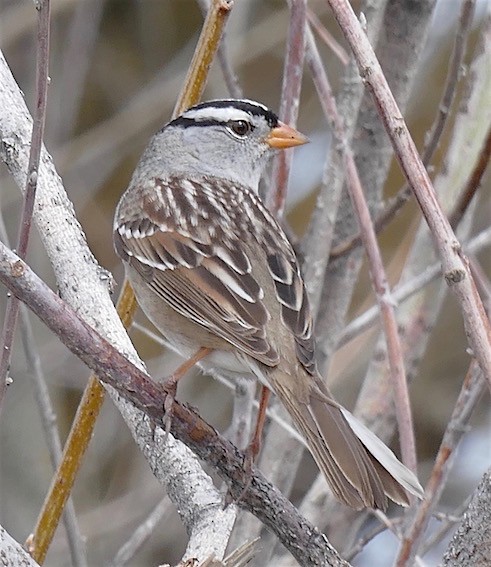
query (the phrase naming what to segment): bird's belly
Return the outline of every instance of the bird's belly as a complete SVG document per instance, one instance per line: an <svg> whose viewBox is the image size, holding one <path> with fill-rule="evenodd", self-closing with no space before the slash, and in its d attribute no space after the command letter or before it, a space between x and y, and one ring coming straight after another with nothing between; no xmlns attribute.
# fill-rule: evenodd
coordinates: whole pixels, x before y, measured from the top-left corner
<svg viewBox="0 0 491 567"><path fill-rule="evenodd" d="M198 364L206 374L219 375L233 380L238 377L249 378L256 378L265 383L260 363L238 350L225 340L179 314L176 310L169 306L145 285L141 285L143 281L139 274L127 266L127 275L132 283L140 285L133 285L138 302L145 314L160 332L166 345L185 359L190 359L202 346L213 350Z"/></svg>
<svg viewBox="0 0 491 567"><path fill-rule="evenodd" d="M220 376L231 380L235 380L239 378L257 379L266 386L266 380L261 369L261 365L245 354L238 351L215 349L198 363L198 365L204 373L215 377ZM165 340L168 346L183 358L188 359L196 353L201 345L190 339L182 335L174 333L166 333Z"/></svg>

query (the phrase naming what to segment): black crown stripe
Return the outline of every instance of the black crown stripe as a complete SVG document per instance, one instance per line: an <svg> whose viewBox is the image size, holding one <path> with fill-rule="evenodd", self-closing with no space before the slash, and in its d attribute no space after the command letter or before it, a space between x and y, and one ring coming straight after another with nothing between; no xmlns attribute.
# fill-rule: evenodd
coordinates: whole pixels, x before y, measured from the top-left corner
<svg viewBox="0 0 491 567"><path fill-rule="evenodd" d="M197 110L209 108L235 108L243 111L253 116L261 116L265 118L269 126L274 129L278 124L278 118L276 114L270 110L263 107L244 100L226 99L210 101L201 103L192 107L187 110ZM222 121L211 119L201 120L197 120L183 116L180 116L169 123L175 126L185 127L194 126L199 126L222 125Z"/></svg>

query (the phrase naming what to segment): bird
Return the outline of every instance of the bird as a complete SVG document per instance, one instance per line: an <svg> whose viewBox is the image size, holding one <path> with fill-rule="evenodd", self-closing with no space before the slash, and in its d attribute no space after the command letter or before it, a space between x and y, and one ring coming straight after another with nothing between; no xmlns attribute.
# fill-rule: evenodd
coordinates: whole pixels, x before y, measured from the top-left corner
<svg viewBox="0 0 491 567"><path fill-rule="evenodd" d="M410 502L410 495L423 497L423 491L415 475L400 462L388 447L335 400L319 374L316 363L313 317L298 261L288 238L259 195L259 183L268 163L277 151L305 144L308 139L294 128L283 123L273 111L260 103L245 99L217 99L196 104L166 124L150 140L116 208L113 235L115 249L142 310L161 333L166 344L192 364L197 363L205 373L233 378L249 377L257 380L280 399L336 497L345 504L355 509L372 508L386 510L389 500L406 507Z"/></svg>

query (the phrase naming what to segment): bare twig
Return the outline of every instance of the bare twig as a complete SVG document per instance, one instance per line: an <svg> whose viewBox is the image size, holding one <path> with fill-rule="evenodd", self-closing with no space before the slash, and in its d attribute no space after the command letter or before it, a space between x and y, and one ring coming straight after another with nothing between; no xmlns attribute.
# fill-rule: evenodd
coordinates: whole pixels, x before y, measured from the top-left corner
<svg viewBox="0 0 491 567"><path fill-rule="evenodd" d="M337 149L337 140L333 140L329 147L324 164L321 187L307 232L302 243L302 249L304 256L303 271L312 307L317 316L316 321L316 332L318 339L317 357L320 369L324 374L338 331L343 327L345 311L350 300L349 285L353 285L356 278L357 270L348 286L346 281L341 282L342 276L335 282L330 282L326 285L326 270L335 231L349 222L351 212L348 197L344 198L342 194L344 179L343 164ZM351 143L356 130L363 98L364 88L353 59L344 71L341 82L342 88L337 98L338 106L343 117L346 136ZM367 31L372 41L376 43L382 26L387 0L361 1L360 9L365 15ZM309 39L309 49L307 56L313 81L325 114L324 84L328 81L322 65L313 68L312 59L321 60L318 54L310 55L309 51L315 47L314 39ZM327 289L335 292L328 299L323 295ZM338 289L342 290L337 297L333 297ZM329 313L329 321L322 314ZM339 271L345 271L343 265Z"/></svg>
<svg viewBox="0 0 491 567"><path fill-rule="evenodd" d="M49 393L42 367L40 358L36 348L36 343L28 311L25 305L20 305L20 330L27 363L34 385L36 398L39 408L42 423L53 469L54 471L61 459L62 451L62 445L56 421L56 417ZM69 497L63 517L65 527L73 565L79 567L87 566L87 560L85 547L76 516L73 501ZM3 216L0 211L0 240L9 247L9 241L4 222Z"/></svg>
<svg viewBox="0 0 491 567"><path fill-rule="evenodd" d="M34 214L39 236L44 245L56 277L58 293L84 320L97 327L122 352L143 367L109 296L107 273L100 268L87 245L84 234L74 215L73 209L54 167L51 156L43 148ZM211 519L206 529L200 524L202 532L200 555L207 558L213 551L218 557L223 555L227 539L231 529L230 514L220 514L217 508L222 506L221 499L209 478L197 464L197 457L181 443L167 444L161 449L150 427L144 430L145 416L134 406L118 396L114 390L108 388L113 403L117 406L139 446L150 461L154 475L177 504L177 509L187 515L197 514L201 517L207 516ZM29 154L28 149L32 122L23 97L4 58L0 52L0 106L9 110L0 114L0 135L3 142L0 146L0 154L18 186L22 188L26 174ZM209 486L208 502L212 496L217 504L212 507L181 498L181 484L169 482L166 471L177 463L183 471L182 478L184 483L189 482L193 487ZM199 540L198 535L193 532L193 541ZM191 478L188 471L192 468L194 472Z"/></svg>
<svg viewBox="0 0 491 567"><path fill-rule="evenodd" d="M347 139L341 118L338 113L333 95L329 89L326 102L336 134L336 138L340 141L339 150L341 152L346 174L346 183L359 225L368 259L371 278L379 307L389 355L389 361L391 376L393 380L394 398L401 441L401 448L404 463L412 470L416 471L416 457L414 433L400 340L393 307L394 303L387 280L380 251L371 219L352 152L349 148Z"/></svg>
<svg viewBox="0 0 491 567"><path fill-rule="evenodd" d="M435 120L426 138L425 145L420 158L425 167L429 164L438 146L448 118L451 107L454 101L469 38L475 7L475 0L463 0L459 23L451 56L445 85ZM409 199L411 195L411 187L406 183L378 216L375 221L375 225L377 233L384 229ZM334 258L346 254L361 243L361 236L357 234L346 240L334 248L331 252L331 257Z"/></svg>
<svg viewBox="0 0 491 567"><path fill-rule="evenodd" d="M347 0L328 0L336 18L350 44L357 61L362 77L373 95L401 166L410 184L432 234L442 262L445 280L459 301L469 342L475 356L491 388L491 330L465 256L438 202L430 179L419 157L418 152L391 92L371 46Z"/></svg>
<svg viewBox="0 0 491 567"><path fill-rule="evenodd" d="M431 282L436 280L441 274L441 266L440 262L436 262L418 275L405 282L394 287L392 291L392 298L398 305L422 289ZM379 307L375 305L364 312L349 323L345 328L340 336L338 344L339 347L344 345L360 334L368 329L377 321L379 314ZM487 228L468 241L464 246L464 248L468 254L474 254L491 244L491 228Z"/></svg>
<svg viewBox="0 0 491 567"><path fill-rule="evenodd" d="M454 528L455 524L462 521L464 513L467 510L472 496L468 496L451 514L446 514L438 513L433 516L442 521L442 525L435 531L434 531L421 547L421 554L424 556L428 551L445 538L450 530Z"/></svg>
<svg viewBox="0 0 491 567"><path fill-rule="evenodd" d="M106 567L122 567L132 560L137 552L153 532L156 526L161 520L164 515L169 511L172 505L168 497L166 495L162 500L161 499L145 519L139 527L137 527L130 537L118 551L113 560L106 565Z"/></svg>
<svg viewBox="0 0 491 567"><path fill-rule="evenodd" d="M58 143L63 142L68 139L73 132L85 87L87 82L87 75L90 68L106 0L101 0L93 4L85 2L78 2L76 6L68 28L63 50L63 57L60 76L56 82L56 86L51 100L56 99L57 111L53 113L48 126L48 139L50 139L50 132Z"/></svg>
<svg viewBox="0 0 491 567"><path fill-rule="evenodd" d="M449 216L449 221L453 229L458 225L466 211L471 201L479 188L482 177L490 161L491 153L491 125L490 125L482 150L471 174L463 190L460 195L458 200Z"/></svg>
<svg viewBox="0 0 491 567"><path fill-rule="evenodd" d="M306 6L306 0L290 0L290 20L288 32L287 47L284 66L282 89L282 95L279 113L281 120L292 126L296 126L302 81L305 52ZM271 184L268 195L268 208L277 216L281 218L283 215L286 198L287 187L293 154L291 149L278 154L275 159Z"/></svg>
<svg viewBox="0 0 491 567"><path fill-rule="evenodd" d="M324 165L321 187L310 223L302 245L304 255L303 270L306 286L314 313L318 314L329 254L334 234L338 212L343 213L343 208L341 207L344 178L343 163L336 145L338 141L334 140L330 145ZM346 68L342 81L343 87L338 98L344 118L344 126L347 136L351 140L355 130L356 120L363 96L363 86L355 65L352 61ZM331 120L325 106L326 85L328 85L327 75L323 66L312 33L307 38L308 43L307 60L317 93L328 122ZM362 2L361 9L365 13L368 24L368 32L374 41L380 29L387 0L378 0L374 2ZM318 359L321 372L325 369L323 351L327 344L320 338L318 352Z"/></svg>
<svg viewBox="0 0 491 567"><path fill-rule="evenodd" d="M217 58L220 64L221 70L228 90L231 97L239 99L243 97L243 92L228 53L227 48L227 31L223 30L217 53ZM206 15L210 5L210 0L197 0L204 15Z"/></svg>
<svg viewBox="0 0 491 567"><path fill-rule="evenodd" d="M353 560L364 548L365 546L379 534L384 532L387 528L384 523L381 522L376 525L369 531L360 538L351 549L344 554L345 558L349 561ZM392 524L399 524L403 519L397 519L392 520Z"/></svg>
<svg viewBox="0 0 491 567"><path fill-rule="evenodd" d="M404 537L395 565L399 567L404 567L411 564L411 560L417 552L425 529L430 518L431 513L438 503L446 483L451 468L452 458L459 442L466 430L465 426L485 388L485 383L482 378L482 373L474 360L470 366L444 435L430 478L425 488L425 498L419 505L415 516L412 520L411 524Z"/></svg>
<svg viewBox="0 0 491 567"><path fill-rule="evenodd" d="M307 8L307 17L310 25L341 62L344 66L349 63L349 56L342 46L336 40L323 24L315 13L309 8Z"/></svg>
<svg viewBox="0 0 491 567"><path fill-rule="evenodd" d="M213 0L210 5L210 8L204 22L198 43L179 97L174 108L173 116L179 115L187 108L199 100L206 84L209 69L214 58L220 41L223 30L233 4L232 0Z"/></svg>
<svg viewBox="0 0 491 567"><path fill-rule="evenodd" d="M190 408L175 401L172 410L171 434L183 442L217 471L223 479L229 481L232 497L237 498L241 494L240 506L249 510L270 528L302 565L307 563L312 566L348 566L330 545L325 536L301 517L290 502L286 499L254 468L246 479L243 473L243 455L230 443L223 438L196 413ZM67 347L122 395L146 415L155 427L160 427L163 419L163 400L167 394L164 387L151 379L143 370L132 363L92 328L51 290L42 281L20 258L0 242L0 280L36 314L61 340ZM170 436L165 443L172 442Z"/></svg>
<svg viewBox="0 0 491 567"><path fill-rule="evenodd" d="M48 83L49 49L49 35L50 5L49 0L42 0L37 6L38 14L37 37L36 76L36 104L33 124L26 184L17 248L18 253L21 258L25 258L28 245L37 185L39 164L45 123ZM11 357L13 339L15 331L19 307L19 303L14 297L8 301L3 325L2 336L0 342L0 412L3 406L6 388L9 380L8 375Z"/></svg>
<svg viewBox="0 0 491 567"><path fill-rule="evenodd" d="M451 55L445 84L441 100L439 104L437 116L427 136L424 149L421 158L423 164L427 165L433 156L438 146L448 118L456 93L457 85L462 74L462 68L466 53L467 46L471 30L475 8L476 0L462 0L461 9L458 26Z"/></svg>

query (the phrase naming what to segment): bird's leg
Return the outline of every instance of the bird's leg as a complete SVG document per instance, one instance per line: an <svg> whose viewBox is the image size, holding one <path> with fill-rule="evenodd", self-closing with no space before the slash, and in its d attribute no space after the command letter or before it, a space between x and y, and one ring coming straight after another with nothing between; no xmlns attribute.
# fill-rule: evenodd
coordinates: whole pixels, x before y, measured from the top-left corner
<svg viewBox="0 0 491 567"><path fill-rule="evenodd" d="M164 402L164 422L166 435L169 434L172 415L172 409L177 390L177 385L180 380L193 366L210 353L213 349L206 347L201 347L196 353L179 366L167 380L163 384L166 394Z"/></svg>
<svg viewBox="0 0 491 567"><path fill-rule="evenodd" d="M245 451L244 462L244 474L245 478L244 487L237 501L241 499L249 487L252 476L252 466L260 452L262 443L262 434L266 418L266 413L271 393L271 392L266 386L262 386L259 405L254 432L248 445Z"/></svg>
<svg viewBox="0 0 491 567"><path fill-rule="evenodd" d="M266 413L271 393L271 392L266 386L262 386L259 405L254 433L245 451L246 456L246 460L249 460L249 469L251 468L261 450L262 440L262 434L266 418Z"/></svg>

